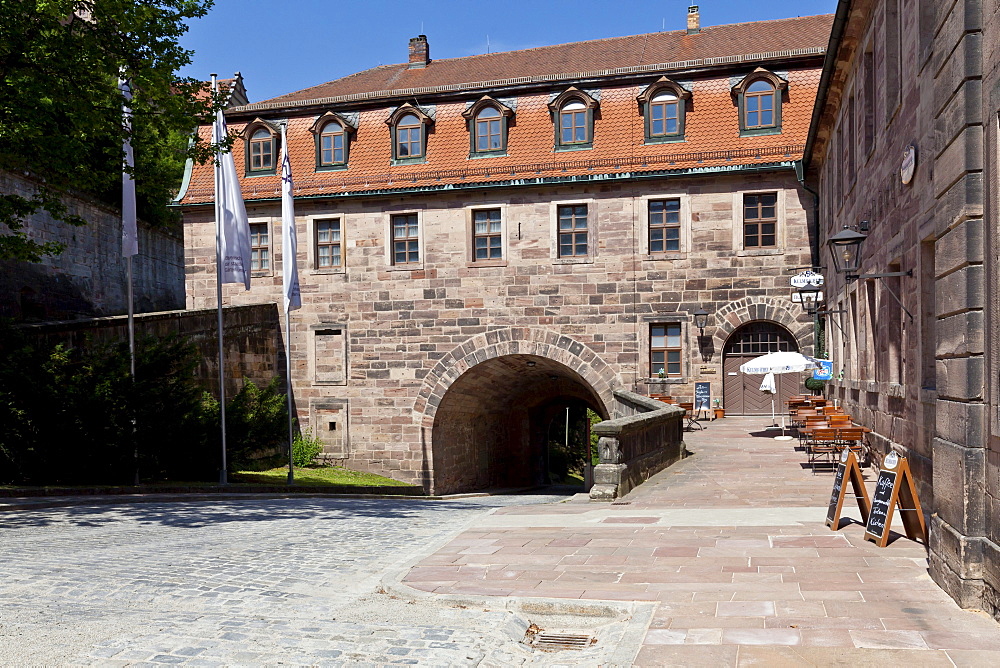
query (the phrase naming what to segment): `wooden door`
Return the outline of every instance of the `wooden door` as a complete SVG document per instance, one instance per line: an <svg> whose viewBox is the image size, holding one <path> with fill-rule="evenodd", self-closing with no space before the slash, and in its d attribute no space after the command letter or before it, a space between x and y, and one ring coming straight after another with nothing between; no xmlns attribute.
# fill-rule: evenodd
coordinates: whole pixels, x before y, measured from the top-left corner
<svg viewBox="0 0 1000 668"><path fill-rule="evenodd" d="M780 351L797 351L797 345L790 333L781 326L768 322L756 321L747 324L735 331L726 342L723 355L723 398L727 414L740 415L770 415L772 394L759 390L764 375L739 373L740 365L764 354ZM788 398L805 390L802 385L803 373L775 374L775 380L778 391L773 397L776 415L782 411Z"/></svg>

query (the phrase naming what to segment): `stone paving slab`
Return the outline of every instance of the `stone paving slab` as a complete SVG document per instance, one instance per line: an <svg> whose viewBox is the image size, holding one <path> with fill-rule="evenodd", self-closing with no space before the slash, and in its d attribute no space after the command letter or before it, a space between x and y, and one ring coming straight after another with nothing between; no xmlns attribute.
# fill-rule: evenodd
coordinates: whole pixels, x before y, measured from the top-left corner
<svg viewBox="0 0 1000 668"><path fill-rule="evenodd" d="M983 613L961 610L928 576L925 546L897 534L885 549L864 541L856 507L845 504L846 521L836 533L823 525L833 475L812 473L795 441L774 441L757 418L726 418L685 437L693 456L662 472L615 504L541 505L499 508L406 573L404 584L433 593L656 601L657 606L636 661L637 665L730 665L735 666L872 665L903 661L915 666L1000 665L1000 625Z"/></svg>

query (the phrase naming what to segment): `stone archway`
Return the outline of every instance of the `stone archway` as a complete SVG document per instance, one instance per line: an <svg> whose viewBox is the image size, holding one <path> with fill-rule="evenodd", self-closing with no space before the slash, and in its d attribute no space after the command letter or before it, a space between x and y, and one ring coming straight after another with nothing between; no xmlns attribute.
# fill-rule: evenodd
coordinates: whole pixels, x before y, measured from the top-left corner
<svg viewBox="0 0 1000 668"><path fill-rule="evenodd" d="M582 343L556 333L534 328L513 328L488 332L470 339L440 360L426 377L414 408L421 425L425 464L430 474L431 493L452 493L493 486L516 487L536 484L544 478L540 466L544 437L554 412L568 405L585 406L608 418L613 408L615 376L607 364Z"/></svg>
<svg viewBox="0 0 1000 668"><path fill-rule="evenodd" d="M814 349L814 332L812 320L800 320L804 315L798 305L792 303L789 298L754 296L732 302L716 311L717 324L713 338L713 346L715 350L722 351L727 340L739 327L754 321L770 321L787 329L795 339L799 352L812 356Z"/></svg>
<svg viewBox="0 0 1000 668"><path fill-rule="evenodd" d="M770 412L769 399L763 407L763 400L759 395L759 379L750 379L737 375L739 364L754 355L741 360L733 353L734 333L738 337L740 332L757 325L773 326L790 344L790 349L811 355L814 349L814 330L812 320L802 312L801 308L788 299L779 297L755 296L744 298L726 305L716 312L717 325L712 341L713 349L721 353L722 373L722 391L726 409L734 414L760 414ZM779 395L788 396L802 391L800 377L790 377L778 378ZM760 354L771 351L762 348ZM776 404L781 405L780 399L776 399Z"/></svg>

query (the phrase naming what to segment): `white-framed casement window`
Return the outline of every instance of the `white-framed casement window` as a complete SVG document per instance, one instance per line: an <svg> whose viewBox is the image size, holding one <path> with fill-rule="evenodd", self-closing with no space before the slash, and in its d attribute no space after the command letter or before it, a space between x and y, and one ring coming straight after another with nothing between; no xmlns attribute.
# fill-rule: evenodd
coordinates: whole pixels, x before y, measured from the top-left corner
<svg viewBox="0 0 1000 668"><path fill-rule="evenodd" d="M387 211L385 225L386 251L386 262L388 270L411 270L423 268L424 248L423 216L421 211L411 210Z"/></svg>
<svg viewBox="0 0 1000 668"><path fill-rule="evenodd" d="M649 260L682 259L690 251L691 237L691 213L690 196L685 193L665 193L642 196L637 202L642 228L639 232L641 252Z"/></svg>
<svg viewBox="0 0 1000 668"><path fill-rule="evenodd" d="M678 313L644 315L639 332L639 345L643 355L642 364L639 370L640 376L647 378L649 383L675 384L688 382L690 371L688 357L692 350L688 341L690 330L686 315Z"/></svg>
<svg viewBox="0 0 1000 668"><path fill-rule="evenodd" d="M308 268L315 273L345 273L346 269L345 234L345 216L340 213L327 213L327 214L307 216L306 234L309 241L308 248ZM299 242L301 248L304 244L304 239L300 237Z"/></svg>
<svg viewBox="0 0 1000 668"><path fill-rule="evenodd" d="M786 221L786 191L778 188L747 191L738 191L733 194L733 219L732 242L738 256L783 254L785 252L787 228Z"/></svg>
<svg viewBox="0 0 1000 668"><path fill-rule="evenodd" d="M649 345L650 377L669 377L674 378L683 376L682 323L678 322L650 323Z"/></svg>
<svg viewBox="0 0 1000 668"><path fill-rule="evenodd" d="M250 267L252 276L269 276L273 274L274 265L273 258L273 239L272 230L274 226L273 218L251 218L248 220L250 235L251 258Z"/></svg>
<svg viewBox="0 0 1000 668"><path fill-rule="evenodd" d="M468 251L466 260L469 267L506 266L508 261L507 216L506 204L483 204L466 208L466 234Z"/></svg>
<svg viewBox="0 0 1000 668"><path fill-rule="evenodd" d="M551 234L551 256L554 263L567 264L593 262L596 255L597 241L597 228L596 201L592 199L581 200L557 201L550 204L550 214L552 219Z"/></svg>

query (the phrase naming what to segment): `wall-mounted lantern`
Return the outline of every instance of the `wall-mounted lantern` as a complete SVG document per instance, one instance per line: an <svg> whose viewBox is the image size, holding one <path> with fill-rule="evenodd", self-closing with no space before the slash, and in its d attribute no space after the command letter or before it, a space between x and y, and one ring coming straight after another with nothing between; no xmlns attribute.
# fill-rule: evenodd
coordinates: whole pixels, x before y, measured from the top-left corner
<svg viewBox="0 0 1000 668"><path fill-rule="evenodd" d="M860 248L862 243L867 239L867 235L845 226L841 232L829 238L827 242L830 247L834 262L835 269L839 273L844 274L848 282L855 280L860 272L861 258Z"/></svg>
<svg viewBox="0 0 1000 668"><path fill-rule="evenodd" d="M698 327L700 336L704 336L704 330L708 323L708 318L709 314L706 310L699 308L692 313L695 326Z"/></svg>

